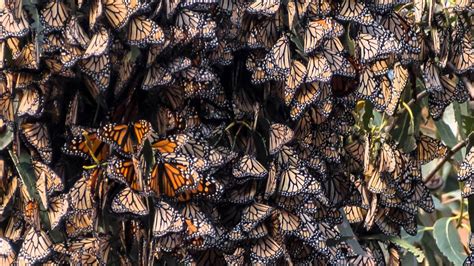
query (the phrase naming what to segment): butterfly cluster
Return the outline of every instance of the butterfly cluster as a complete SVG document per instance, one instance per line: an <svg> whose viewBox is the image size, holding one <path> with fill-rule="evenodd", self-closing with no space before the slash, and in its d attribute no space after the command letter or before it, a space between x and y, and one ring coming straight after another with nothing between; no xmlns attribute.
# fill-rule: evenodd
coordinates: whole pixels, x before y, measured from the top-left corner
<svg viewBox="0 0 474 266"><path fill-rule="evenodd" d="M430 212L435 208L430 191L423 181L421 165L448 155L450 149L439 140L419 133L413 150L407 152L387 131L361 129L360 103L395 121L407 99L417 100L419 84L426 89L429 117L439 120L450 103L467 101L474 64L471 31L472 2L459 0L451 7L457 16L452 25L437 3L429 7L427 1L383 0L287 0L75 0L18 1L4 0L0 6L0 132L9 142L0 144L0 264L149 264L176 261L197 265L290 264L302 265L319 264L400 264L401 248L393 243L380 241L369 236L381 234L398 238L403 231L415 236L419 209ZM463 195L474 194L474 154L472 149L460 167L459 180L465 182ZM345 233L353 230L355 239Z"/></svg>

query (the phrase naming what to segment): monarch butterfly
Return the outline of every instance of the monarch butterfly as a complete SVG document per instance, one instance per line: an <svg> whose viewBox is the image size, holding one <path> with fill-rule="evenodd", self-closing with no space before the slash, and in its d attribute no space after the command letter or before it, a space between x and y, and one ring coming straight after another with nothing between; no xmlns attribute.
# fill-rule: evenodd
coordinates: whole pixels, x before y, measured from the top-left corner
<svg viewBox="0 0 474 266"><path fill-rule="evenodd" d="M280 31L283 27L282 17L278 11L276 14L261 21L261 24L258 24L257 32L257 36L258 41L262 43L266 49L271 49L274 44L278 41Z"/></svg>
<svg viewBox="0 0 474 266"><path fill-rule="evenodd" d="M246 232L248 232L253 229L257 225L263 221L270 216L274 209L273 207L260 203L256 202L244 208L241 215L241 220L240 224L242 225L242 229Z"/></svg>
<svg viewBox="0 0 474 266"><path fill-rule="evenodd" d="M325 182L323 182L323 187L326 195L329 200L331 206L339 206L345 202L348 198L348 196L352 188L351 184L343 174L337 173L330 178Z"/></svg>
<svg viewBox="0 0 474 266"><path fill-rule="evenodd" d="M95 26L98 20L101 16L103 12L103 5L101 0L92 0L90 4L89 15L89 29L91 29L92 30Z"/></svg>
<svg viewBox="0 0 474 266"><path fill-rule="evenodd" d="M297 89L298 89L300 85L304 82L307 72L306 66L301 63L301 62L297 60L293 60L290 69L289 75L286 81L286 83L284 91L284 97L285 103L286 105L290 105L290 104L293 99Z"/></svg>
<svg viewBox="0 0 474 266"><path fill-rule="evenodd" d="M217 48L214 52L211 53L210 58L211 62L214 64L225 66L232 64L234 58L232 44L229 43L225 40L221 40Z"/></svg>
<svg viewBox="0 0 474 266"><path fill-rule="evenodd" d="M69 244L67 249L66 254L71 255L71 260L75 262L75 264L94 264L91 262L95 262L99 264L103 264L107 262L108 254L110 250L110 238L107 236L99 236L95 237L88 237L77 239ZM89 261L89 263L85 262Z"/></svg>
<svg viewBox="0 0 474 266"><path fill-rule="evenodd" d="M297 166L301 164L300 158L295 149L291 147L284 145L278 153L276 153L275 162L275 163L279 170L285 168L286 168L291 165L292 166Z"/></svg>
<svg viewBox="0 0 474 266"><path fill-rule="evenodd" d="M296 215L288 211L281 209L279 209L277 213L278 221L280 225L280 229L284 234L289 235L296 233L296 231L300 229L301 223L302 223L300 218Z"/></svg>
<svg viewBox="0 0 474 266"><path fill-rule="evenodd" d="M186 9L181 9L179 13L176 16L175 25L180 28L184 30L187 30L188 37L190 40L196 38L200 31L200 28L204 25L205 21L205 16L200 13Z"/></svg>
<svg viewBox="0 0 474 266"><path fill-rule="evenodd" d="M26 18L26 11L20 12L20 17L19 15L18 20L10 9L4 8L0 16L0 25L2 25L2 29L0 32L0 40L4 40L13 37L23 37L28 33L29 29L28 22Z"/></svg>
<svg viewBox="0 0 474 266"><path fill-rule="evenodd" d="M13 96L9 91L5 91L1 93L0 94L0 118L5 122L9 122L9 123L14 121L14 117L15 113L13 102ZM0 85L0 86L4 86L5 85Z"/></svg>
<svg viewBox="0 0 474 266"><path fill-rule="evenodd" d="M395 152L390 145L384 142L382 145L380 153L380 157L379 170L382 174L382 172L387 172L392 173L394 172L397 166L397 162L395 158L396 157Z"/></svg>
<svg viewBox="0 0 474 266"><path fill-rule="evenodd" d="M131 157L132 154L139 154L143 147L145 140L149 137L152 132L152 128L150 122L143 120L139 120L131 125L121 124L109 123L99 128L97 136L99 140L109 144L119 153L126 157Z"/></svg>
<svg viewBox="0 0 474 266"><path fill-rule="evenodd" d="M324 40L333 38L338 37L343 33L343 28L340 24L329 18L314 20L309 21L307 26L305 30L304 41L304 53L309 54L316 50L320 46Z"/></svg>
<svg viewBox="0 0 474 266"><path fill-rule="evenodd" d="M61 195L53 197L49 198L48 215L50 221L51 227L53 230L57 227L62 219L67 215L69 207L69 203L67 197L66 199L66 194L61 194Z"/></svg>
<svg viewBox="0 0 474 266"><path fill-rule="evenodd" d="M290 45L288 37L285 33L276 42L275 44L269 52L265 57L265 69L266 73L270 75L274 75L281 74L286 76L289 72L290 69L291 59Z"/></svg>
<svg viewBox="0 0 474 266"><path fill-rule="evenodd" d="M90 77L97 85L101 91L105 91L108 87L110 82L110 74L111 68L109 55L104 54L100 56L93 56L86 59L81 60L79 65L80 69Z"/></svg>
<svg viewBox="0 0 474 266"><path fill-rule="evenodd" d="M230 264L235 263L239 265L242 265L244 262L245 256L245 249L241 247L237 247L233 252L232 254L228 254L224 253L224 255L223 255L227 264Z"/></svg>
<svg viewBox="0 0 474 266"><path fill-rule="evenodd" d="M129 24L128 27L127 42L132 45L136 45L140 47L144 47L150 44L158 45L164 43L165 39L163 30L153 21L143 16L139 16L132 19Z"/></svg>
<svg viewBox="0 0 474 266"><path fill-rule="evenodd" d="M383 211L379 211L375 219L375 223L376 223L378 228L386 235L391 236L398 236L400 233L400 227L395 224L385 217L385 215Z"/></svg>
<svg viewBox="0 0 474 266"><path fill-rule="evenodd" d="M335 17L338 19L345 21L353 21L359 23L363 25L370 25L374 23L374 19L369 10L363 3L355 0L344 0L342 4L340 5L338 13Z"/></svg>
<svg viewBox="0 0 474 266"><path fill-rule="evenodd" d="M1 248L0 253L1 251L2 256L0 256L0 263L3 265L13 265L15 261L16 255L16 254L14 250L8 240L2 237L0 237L0 244Z"/></svg>
<svg viewBox="0 0 474 266"><path fill-rule="evenodd" d="M280 178L277 186L277 190L281 195L286 196L292 196L296 195L300 193L305 189L306 189L310 180L309 174L306 168L299 167L294 165L290 165L282 170Z"/></svg>
<svg viewBox="0 0 474 266"><path fill-rule="evenodd" d="M181 214L173 207L165 201L160 201L155 204L155 213L153 223L153 227L152 232L154 237L160 237L166 234L171 233L177 233L183 230L184 220Z"/></svg>
<svg viewBox="0 0 474 266"><path fill-rule="evenodd" d="M227 201L236 204L247 204L253 201L257 191L257 185L256 181L252 181L243 184L234 188L230 190L230 194L228 196Z"/></svg>
<svg viewBox="0 0 474 266"><path fill-rule="evenodd" d="M234 165L232 170L232 174L237 178L239 182L243 183L247 181L246 177L261 178L267 176L268 172L262 164L252 155L247 154L241 157Z"/></svg>
<svg viewBox="0 0 474 266"><path fill-rule="evenodd" d="M156 64L151 67L148 70L143 81L142 85L142 89L145 90L149 90L154 87L167 85L168 84L172 82L173 78L171 74L167 69L163 67L158 64Z"/></svg>
<svg viewBox="0 0 474 266"><path fill-rule="evenodd" d="M275 240L269 236L261 238L251 247L250 252L250 257L253 263L257 263L268 264L273 262L279 258L283 255L283 250L279 244Z"/></svg>
<svg viewBox="0 0 474 266"><path fill-rule="evenodd" d="M430 137L426 135L421 134L417 139L417 147L415 151L417 161L422 164L425 164L437 158L441 158L445 156L448 152L448 147L444 145L441 141Z"/></svg>
<svg viewBox="0 0 474 266"><path fill-rule="evenodd" d="M181 245L184 242L183 235L179 233L171 233L159 238L157 238L156 243L156 250L167 252L171 252L175 250L176 247Z"/></svg>
<svg viewBox="0 0 474 266"><path fill-rule="evenodd" d="M18 106L17 113L18 116L22 116L26 115L33 116L38 116L41 114L43 102L43 98L40 94L38 90L34 88L29 88L31 89L25 89L21 91L20 101Z"/></svg>
<svg viewBox="0 0 474 266"><path fill-rule="evenodd" d="M307 72L306 81L308 83L316 81L325 82L329 82L333 74L327 59L326 58L323 54L317 54L308 58Z"/></svg>
<svg viewBox="0 0 474 266"><path fill-rule="evenodd" d="M325 40L322 46L323 47L322 52L328 63L333 74L334 75L339 75L347 77L356 77L356 72L353 65L348 60L344 55L346 52L341 42L338 38L333 38L331 39Z"/></svg>
<svg viewBox="0 0 474 266"><path fill-rule="evenodd" d="M180 71L182 71L190 67L192 62L190 61L192 60L187 57L183 56L179 56L175 58L170 62L169 62L167 66L167 70L172 74L174 74Z"/></svg>
<svg viewBox="0 0 474 266"><path fill-rule="evenodd" d="M9 185L4 194L1 198L0 210L0 214L3 215L8 206L8 205L12 199L18 188L18 179L16 176L12 176L11 180L9 180Z"/></svg>
<svg viewBox="0 0 474 266"><path fill-rule="evenodd" d="M111 205L112 211L119 214L124 213L129 213L140 216L144 216L148 215L149 211L146 206L142 197L137 193L133 191L128 187L126 187L118 193L113 199Z"/></svg>
<svg viewBox="0 0 474 266"><path fill-rule="evenodd" d="M200 178L198 173L193 169L191 163L188 158L182 156L175 153L183 144L187 139L187 135L179 135L156 141L152 144L152 148L158 151L158 162L154 165L150 174L149 181L151 189L158 195L163 193L169 197L174 197L178 194L187 190L196 189Z"/></svg>
<svg viewBox="0 0 474 266"><path fill-rule="evenodd" d="M111 39L109 31L104 27L100 27L97 31L92 37L83 55L83 59L88 58L92 56L97 56L97 57L105 53L108 49L111 43Z"/></svg>
<svg viewBox="0 0 474 266"><path fill-rule="evenodd" d="M85 211L73 211L68 214L65 221L65 227L68 237L75 237L93 232L95 225L97 221L97 214L95 209L89 209Z"/></svg>
<svg viewBox="0 0 474 266"><path fill-rule="evenodd" d="M458 173L458 180L460 181L464 181L468 179L474 179L474 149L471 148L470 150L466 152L466 155L464 160L461 164Z"/></svg>
<svg viewBox="0 0 474 266"><path fill-rule="evenodd" d="M269 144L269 152L270 154L274 154L279 151L282 147L284 145L291 141L293 139L294 133L290 128L283 124L277 123L275 123L270 125Z"/></svg>
<svg viewBox="0 0 474 266"><path fill-rule="evenodd" d="M57 75L64 77L73 78L76 76L76 72L75 74L71 69L65 67L61 64L59 60L51 58L49 59L47 59L44 61L47 67L48 67L50 74ZM47 73L45 74L49 74L49 73Z"/></svg>
<svg viewBox="0 0 474 266"><path fill-rule="evenodd" d="M89 36L85 33L84 29L81 26L76 16L72 16L67 25L62 31L64 35L64 42L69 45L75 46L79 46L84 49L88 48L89 44L91 44Z"/></svg>
<svg viewBox="0 0 474 266"><path fill-rule="evenodd" d="M474 194L474 183L471 179L467 179L469 180L464 181L464 184L463 191L461 191L461 196L465 198L470 196Z"/></svg>
<svg viewBox="0 0 474 266"><path fill-rule="evenodd" d="M108 145L97 138L97 134L95 130L89 129L78 128L72 131L72 135L66 142L62 149L64 153L75 156L79 156L86 159L93 159L94 156L99 162L103 161L108 154Z"/></svg>
<svg viewBox="0 0 474 266"><path fill-rule="evenodd" d="M42 47L42 51L46 53L53 53L58 52L63 44L63 40L59 33L52 33L47 35L46 35L43 41Z"/></svg>
<svg viewBox="0 0 474 266"><path fill-rule="evenodd" d="M442 91L435 91L431 92L429 96L428 101L429 110L430 114L434 120L438 120L444 112L444 110L451 102L456 101L462 103L468 99L468 95L467 91L462 82L455 76L452 78L450 78L446 75L440 77L440 82L442 86Z"/></svg>
<svg viewBox="0 0 474 266"><path fill-rule="evenodd" d="M474 53L470 44L472 39L470 34L467 33L465 29L467 28L469 23L464 20L466 19L460 18L457 28L456 33L456 40L458 41L453 42L453 48L452 46L453 54L453 62L456 74L461 74L465 73L474 69Z"/></svg>
<svg viewBox="0 0 474 266"><path fill-rule="evenodd" d="M102 5L103 11L110 25L116 30L121 28L126 25L131 16L139 9L139 2L134 0L130 1L124 0L103 0Z"/></svg>
<svg viewBox="0 0 474 266"><path fill-rule="evenodd" d="M396 5L408 3L410 1L404 0L376 0L369 2L369 7L373 10L379 13L385 13L388 11L392 10Z"/></svg>
<svg viewBox="0 0 474 266"><path fill-rule="evenodd" d="M206 176L201 178L197 184L195 189L191 189L187 191L180 193L177 197L178 201L183 202L202 197L216 201L219 200L223 193L224 188L222 183L210 176Z"/></svg>
<svg viewBox="0 0 474 266"><path fill-rule="evenodd" d="M380 76L384 75L389 72L389 68L390 64L391 63L389 59L379 59L381 60L377 60L370 64L370 70L374 75L375 76Z"/></svg>
<svg viewBox="0 0 474 266"><path fill-rule="evenodd" d="M315 102L320 94L321 93L320 84L319 82L313 82L311 83L304 83L297 91L295 97L291 106L290 115L293 121L299 118L309 106Z"/></svg>
<svg viewBox="0 0 474 266"><path fill-rule="evenodd" d="M82 52L80 48L76 46L70 45L64 45L61 49L60 57L59 58L61 62L65 68L70 68L76 64L81 58L82 56Z"/></svg>
<svg viewBox="0 0 474 266"><path fill-rule="evenodd" d="M287 7L288 11L288 19L290 28L293 28L294 20L303 18L306 14L308 10L310 5L313 4L309 1L303 0L290 0L292 1L288 1ZM323 5L323 3L319 3L315 6L322 5Z"/></svg>
<svg viewBox="0 0 474 266"><path fill-rule="evenodd" d="M420 44L418 41L416 33L414 29L414 26L409 24L407 20L406 20L396 12L391 12L390 14L384 15L380 22L383 27L393 33L395 38L398 40L402 49L403 53L411 53L418 54L420 51Z"/></svg>
<svg viewBox="0 0 474 266"><path fill-rule="evenodd" d="M25 139L27 143L37 150L41 158L45 163L49 164L52 159L52 149L48 129L45 125L38 122L33 123L23 123L21 126L21 132Z"/></svg>
<svg viewBox="0 0 474 266"><path fill-rule="evenodd" d="M59 192L64 189L64 185L62 179L48 166L40 162L41 161L32 160L33 167L36 177L37 177L36 184L37 189L41 197L42 201L44 207L47 207L47 201L46 197L50 195L55 192Z"/></svg>
<svg viewBox="0 0 474 266"><path fill-rule="evenodd" d="M83 212L94 210L96 202L94 196L96 188L97 180L102 173L102 170L99 168L94 168L96 169L85 171L82 173L80 178L76 181L72 187L69 192L69 200L72 211Z"/></svg>
<svg viewBox="0 0 474 266"><path fill-rule="evenodd" d="M140 163L137 158L127 159L122 159L116 156L113 156L108 159L109 161L107 168L107 175L112 179L128 186L132 189L139 192L145 192L144 184L143 182Z"/></svg>
<svg viewBox="0 0 474 266"><path fill-rule="evenodd" d="M45 232L41 230L37 231L32 225L25 234L23 243L20 250L18 255L18 259L20 264L22 263L33 264L47 257L51 253L52 249L52 243L49 237Z"/></svg>
<svg viewBox="0 0 474 266"><path fill-rule="evenodd" d="M236 226L228 235L228 238L233 241L239 241L246 240L259 239L268 235L269 233L267 227L264 223L261 223L247 233L243 231L242 230L240 226Z"/></svg>
<svg viewBox="0 0 474 266"><path fill-rule="evenodd" d="M200 207L196 204L187 202L181 212L181 213L184 218L185 224L185 239L193 239L206 236L212 237L216 237L216 230L214 226L204 213L202 212Z"/></svg>
<svg viewBox="0 0 474 266"><path fill-rule="evenodd" d="M390 100L387 104L385 111L388 115L394 115L395 112L402 93L407 83L408 79L408 70L401 65L400 63L396 63L393 68L394 76L393 80L391 82L392 86L391 87L391 95Z"/></svg>
<svg viewBox="0 0 474 266"><path fill-rule="evenodd" d="M361 74L359 78L359 82L358 89L356 93L358 97L372 101L376 101L374 96L377 89L378 81L374 76L374 74L371 70L367 69L365 69Z"/></svg>
<svg viewBox="0 0 474 266"><path fill-rule="evenodd" d="M323 236L318 227L315 221L309 214L302 213L298 215L301 220L301 225L300 229L295 232L295 236L296 236L313 247L320 251L322 251L327 248L325 241L326 236Z"/></svg>
<svg viewBox="0 0 474 266"><path fill-rule="evenodd" d="M185 157L179 157L168 161L161 159L153 166L148 182L151 189L158 195L164 195L173 198L181 193L192 190L197 188L200 178L199 174L194 169L190 168L190 163Z"/></svg>
<svg viewBox="0 0 474 266"><path fill-rule="evenodd" d="M278 0L257 0L249 5L247 8L247 12L251 14L256 14L268 16L274 15L278 10L280 6L280 1Z"/></svg>
<svg viewBox="0 0 474 266"><path fill-rule="evenodd" d="M33 43L27 43L23 48L17 58L14 60L13 65L21 69L25 69L36 70L39 68L39 56L37 48L39 47Z"/></svg>
<svg viewBox="0 0 474 266"><path fill-rule="evenodd" d="M65 24L67 19L69 18L69 13L66 7L62 1L52 0L48 3L47 3L40 13L40 20L44 27L46 33L53 31L60 31Z"/></svg>

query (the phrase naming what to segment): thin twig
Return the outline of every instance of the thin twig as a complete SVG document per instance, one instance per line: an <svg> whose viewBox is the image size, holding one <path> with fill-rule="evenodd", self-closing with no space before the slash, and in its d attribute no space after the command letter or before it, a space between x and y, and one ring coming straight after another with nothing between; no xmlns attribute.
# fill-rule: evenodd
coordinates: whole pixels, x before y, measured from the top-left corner
<svg viewBox="0 0 474 266"><path fill-rule="evenodd" d="M390 132L400 119L401 115L403 115L408 109L404 107L399 109L395 117L389 125L385 128L385 132ZM427 96L428 94L427 90L424 90L417 94L416 98L411 99L406 105L411 108L413 107L415 103L419 101L423 98Z"/></svg>
<svg viewBox="0 0 474 266"><path fill-rule="evenodd" d="M435 167L428 175L425 179L424 182L425 183L429 182L442 167L444 164L446 162L455 154L464 147L468 144L469 140L468 138L456 144L453 148L449 150L445 156L439 161Z"/></svg>

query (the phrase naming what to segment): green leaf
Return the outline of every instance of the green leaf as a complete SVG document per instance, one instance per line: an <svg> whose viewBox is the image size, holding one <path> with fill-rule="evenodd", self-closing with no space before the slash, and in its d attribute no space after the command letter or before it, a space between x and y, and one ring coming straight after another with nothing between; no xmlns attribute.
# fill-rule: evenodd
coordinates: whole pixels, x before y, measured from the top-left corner
<svg viewBox="0 0 474 266"><path fill-rule="evenodd" d="M344 213L345 212L341 212L343 216L343 222L337 226L342 237L347 238L345 241L354 251L356 254L361 255L366 255L366 253L362 248L356 238L352 229Z"/></svg>
<svg viewBox="0 0 474 266"><path fill-rule="evenodd" d="M374 110L373 111L373 124L377 126L380 126L382 123L382 115L378 112Z"/></svg>
<svg viewBox="0 0 474 266"><path fill-rule="evenodd" d="M444 115L442 120L435 121L436 127L442 141L444 141L449 147L453 147L457 144L457 140L453 131L449 125L455 125L456 123L453 113L454 112L451 112L452 116L448 114ZM459 161L463 160L462 159L462 154L458 152L458 153L455 154L454 158Z"/></svg>
<svg viewBox="0 0 474 266"><path fill-rule="evenodd" d="M461 108L461 106L459 103L455 102L453 104L454 113L454 117L456 122L458 126L459 132L462 139L465 139L466 137L466 133L471 131L466 131L464 127L462 127L463 122L462 118L462 114L463 114L468 111L466 109L465 111L466 104L463 104L463 108Z"/></svg>
<svg viewBox="0 0 474 266"><path fill-rule="evenodd" d="M389 241L406 250L411 253L415 256L417 261L420 263L425 259L425 256L422 250L409 243L409 242L404 239L398 238L399 237L388 236L380 234L376 234L378 235L374 235L367 237L363 237L363 239L368 239L372 240L373 239L383 241Z"/></svg>
<svg viewBox="0 0 474 266"><path fill-rule="evenodd" d="M422 250L418 248L411 244L407 241L406 240L395 237L388 237L388 239L387 240L403 248L414 255L415 256L417 261L420 263L425 259L425 256Z"/></svg>
<svg viewBox="0 0 474 266"><path fill-rule="evenodd" d="M434 237L433 239L433 234L427 233L423 236L421 243L422 248L425 254L427 264L425 265L446 265L450 264L448 260L443 256L438 247L436 244Z"/></svg>
<svg viewBox="0 0 474 266"><path fill-rule="evenodd" d="M370 122L373 117L373 108L372 104L369 103L371 102L365 101L364 108L364 112L362 117L362 121L364 128L364 129L368 130Z"/></svg>
<svg viewBox="0 0 474 266"><path fill-rule="evenodd" d="M463 124L462 122L463 129L467 132L473 132L474 130L474 117L465 115L461 115Z"/></svg>
<svg viewBox="0 0 474 266"><path fill-rule="evenodd" d="M12 141L13 139L13 132L10 127L6 127L8 128L0 134L0 150L2 150L6 148Z"/></svg>
<svg viewBox="0 0 474 266"><path fill-rule="evenodd" d="M399 121L400 121L400 124L394 128L391 133L394 139L398 142L401 149L405 152L409 152L413 151L416 147L416 141L414 137L414 128L412 123L410 123L410 117L408 113L404 113Z"/></svg>
<svg viewBox="0 0 474 266"><path fill-rule="evenodd" d="M435 239L437 245L441 252L445 256L455 265L462 265L465 259L466 255L463 251L463 249L460 238L454 226L451 222L454 219L451 217L444 217L437 220L434 225L433 235Z"/></svg>

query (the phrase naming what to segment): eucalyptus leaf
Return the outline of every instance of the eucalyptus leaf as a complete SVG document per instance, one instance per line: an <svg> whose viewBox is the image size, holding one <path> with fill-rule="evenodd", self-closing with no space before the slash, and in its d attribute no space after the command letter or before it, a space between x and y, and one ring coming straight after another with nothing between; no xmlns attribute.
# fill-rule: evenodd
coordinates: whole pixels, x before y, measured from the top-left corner
<svg viewBox="0 0 474 266"><path fill-rule="evenodd" d="M458 126L459 132L460 135L462 139L465 139L466 137L466 133L468 133L462 126L463 123L462 118L462 114L467 114L466 105L467 104L463 104L463 108L461 108L461 104L460 104L456 102L453 103L454 117L456 122Z"/></svg>
<svg viewBox="0 0 474 266"><path fill-rule="evenodd" d="M346 243L353 249L356 254L364 256L366 253L362 248L356 238L352 229L344 213L345 212L341 212L343 216L343 222L337 226L342 237L346 237L347 238Z"/></svg>
<svg viewBox="0 0 474 266"><path fill-rule="evenodd" d="M456 145L457 144L457 140L452 130L448 125L446 122L444 122L445 117L444 116L442 120L435 121L436 127L441 139L447 146L452 147ZM455 160L462 161L462 154L458 152L454 156ZM453 116L452 119L448 119L448 123L455 123L454 118Z"/></svg>
<svg viewBox="0 0 474 266"><path fill-rule="evenodd" d="M374 239L382 241L387 241L391 242L413 254L416 258L416 259L420 264L425 258L425 256L422 250L408 242L407 240L396 237L383 235L381 234L376 234L378 235L373 235L369 237L363 238L366 239Z"/></svg>
<svg viewBox="0 0 474 266"><path fill-rule="evenodd" d="M371 104L367 101L365 101L364 108L364 112L362 118L363 125L366 130L367 128L368 130L371 119L373 119L373 108L372 104Z"/></svg>
<svg viewBox="0 0 474 266"><path fill-rule="evenodd" d="M437 220L434 225L433 235L435 239L437 245L439 249L445 257L455 265L462 265L467 255L464 253L460 238L456 229L452 222L453 218L449 217L444 217Z"/></svg>
<svg viewBox="0 0 474 266"><path fill-rule="evenodd" d="M399 121L401 122L394 128L391 133L394 139L399 143L399 147L405 152L409 152L413 151L416 147L416 140L414 136L414 127L412 123L410 123L410 117L408 113L404 113Z"/></svg>
<svg viewBox="0 0 474 266"><path fill-rule="evenodd" d="M4 150L12 141L14 136L13 132L10 127L7 127L7 129L1 133L0 134L0 150Z"/></svg>

